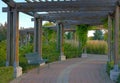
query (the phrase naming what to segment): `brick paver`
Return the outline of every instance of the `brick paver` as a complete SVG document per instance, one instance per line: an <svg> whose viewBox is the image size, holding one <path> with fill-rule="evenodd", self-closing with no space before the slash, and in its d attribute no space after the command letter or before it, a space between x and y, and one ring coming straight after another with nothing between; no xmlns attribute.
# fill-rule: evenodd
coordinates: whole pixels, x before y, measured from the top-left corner
<svg viewBox="0 0 120 83"><path fill-rule="evenodd" d="M37 69L34 69L18 78L12 81L11 83L113 83L115 82L111 81L105 71L105 64L107 60L107 56L101 55L97 56L99 55L90 55L86 58L77 58L66 60L67 61L55 62L50 64L50 68L49 68L46 66L41 67L40 73L37 72Z"/></svg>

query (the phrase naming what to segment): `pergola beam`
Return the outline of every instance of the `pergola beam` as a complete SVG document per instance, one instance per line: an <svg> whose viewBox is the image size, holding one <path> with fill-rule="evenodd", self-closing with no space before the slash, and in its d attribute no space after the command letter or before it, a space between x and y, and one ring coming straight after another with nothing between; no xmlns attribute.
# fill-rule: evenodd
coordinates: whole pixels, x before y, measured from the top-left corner
<svg viewBox="0 0 120 83"><path fill-rule="evenodd" d="M79 21L75 21L77 22L69 22L66 24L75 25L85 24L92 25L100 25L104 23L102 22L94 22L96 21L92 22L88 21L85 22L81 21L83 22Z"/></svg>
<svg viewBox="0 0 120 83"><path fill-rule="evenodd" d="M85 7L82 7L78 8L80 7L73 9L75 8L69 8L71 7L65 8L60 8L62 7L57 8L56 6L56 8L46 7L47 8L42 7L38 8L32 7L21 7L23 8L17 7L17 11L24 12L53 12L54 10L54 12L59 10L59 12L65 11L69 11L67 10L72 11L70 10L79 11L113 11L114 9L113 5L112 7L87 7L83 8ZM3 12L7 12L8 8L7 7L3 7Z"/></svg>
<svg viewBox="0 0 120 83"><path fill-rule="evenodd" d="M41 18L45 21L52 21L63 20L61 21L66 20L92 20L90 21L95 20L97 20L95 21L100 20L107 17L108 13L113 13L110 11L102 11L104 12L98 11L94 12L88 11L84 12L72 12L66 13L68 12L61 13L57 13L43 14L37 14L36 16L37 18ZM34 18L32 18L32 21L34 21Z"/></svg>
<svg viewBox="0 0 120 83"><path fill-rule="evenodd" d="M68 18L66 19L75 18L77 17L75 16L82 17L89 17L87 18L92 17L90 18L99 17L103 17L107 16L108 13L112 13L112 11L97 11L91 12L93 11L86 11L82 12L76 11L78 12L72 12L66 13L68 12L60 13L55 13L43 14L39 14L36 16L44 18L42 19L45 20L49 19L47 20L53 19L51 20L56 19L56 20L59 19L57 20L62 19ZM33 12L23 12L31 16L35 15L33 13ZM7 7L3 7L2 11L5 12L9 11L8 10L8 8Z"/></svg>
<svg viewBox="0 0 120 83"><path fill-rule="evenodd" d="M27 12L43 12L47 11L45 12L54 11L68 11L75 10L73 11L77 10L84 11L90 11L88 10L95 11L103 11L114 10L116 0L112 1L106 0L108 1L104 0L106 1L101 0L103 1L90 1L92 2L84 1L85 2L79 1L64 1L48 2L37 2L27 3L23 2L19 3L16 3L16 7L18 11Z"/></svg>
<svg viewBox="0 0 120 83"><path fill-rule="evenodd" d="M41 14L37 15L38 17L43 16L47 16L45 17L52 16L69 16L67 15L72 16L79 16L77 17L82 16L92 16L90 17L95 16L100 16L107 15L109 13L107 12L112 13L112 11L93 11L93 12L89 10L90 11L77 11L71 12L73 11L66 12L68 11L59 13L55 13Z"/></svg>
<svg viewBox="0 0 120 83"><path fill-rule="evenodd" d="M88 12L79 12L65 13L60 13L56 14L58 13L43 14L37 15L38 18L42 18L44 20L53 21L57 21L58 20L62 21L66 24L70 23L68 24L72 25L78 25L83 23L84 24L89 24L94 25L99 24L103 24L103 22L101 22L102 19L107 17L108 12L105 11L103 12L98 11L94 12L86 11ZM34 20L33 18L32 21ZM109 13L111 13L110 11Z"/></svg>
<svg viewBox="0 0 120 83"><path fill-rule="evenodd" d="M4 2L9 6L11 7L15 7L15 2L12 0L1 0Z"/></svg>
<svg viewBox="0 0 120 83"><path fill-rule="evenodd" d="M16 4L17 3L12 0L1 0L4 2L10 7L15 8ZM9 10L9 8L7 7L3 7L2 10L2 12L8 12ZM31 16L33 16L35 15L31 12L22 12L24 13ZM28 2L30 1L28 0L27 0Z"/></svg>

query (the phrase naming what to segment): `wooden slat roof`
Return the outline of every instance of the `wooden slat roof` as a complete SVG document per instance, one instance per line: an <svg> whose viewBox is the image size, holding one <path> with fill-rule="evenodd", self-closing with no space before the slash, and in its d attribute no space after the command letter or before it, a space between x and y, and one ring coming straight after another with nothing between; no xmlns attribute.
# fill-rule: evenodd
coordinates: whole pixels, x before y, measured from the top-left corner
<svg viewBox="0 0 120 83"><path fill-rule="evenodd" d="M63 13L57 13L43 14L37 15L37 17L39 17L46 21L47 19L47 21L50 20L48 21L61 20L78 20L91 19L101 19L107 17L108 13L107 11L101 11L103 12L99 11L92 12L90 11L86 11L84 12L77 12Z"/></svg>
<svg viewBox="0 0 120 83"><path fill-rule="evenodd" d="M50 1L46 0L45 1L39 0L24 0L28 2L15 2L11 0L2 0L11 7L12 7L16 8L17 11L23 12L29 15L34 16L35 16L35 13L42 12L48 12L48 14L41 14L37 15L38 17L44 19L42 20L54 21L61 20L69 24L71 23L72 24L92 24L90 25L98 24L102 24L101 19L102 19L106 18L109 13L113 13L115 10L117 4L118 2L119 4L120 0L48 0ZM8 11L7 8L3 8L3 11ZM72 20L74 21L71 21Z"/></svg>

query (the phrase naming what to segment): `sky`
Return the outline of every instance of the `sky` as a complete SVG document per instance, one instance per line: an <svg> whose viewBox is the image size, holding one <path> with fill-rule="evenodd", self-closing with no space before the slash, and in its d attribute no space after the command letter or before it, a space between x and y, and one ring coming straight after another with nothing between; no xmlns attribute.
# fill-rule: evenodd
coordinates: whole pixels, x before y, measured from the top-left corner
<svg viewBox="0 0 120 83"><path fill-rule="evenodd" d="M32 17L23 13L20 12L19 17L19 28L22 27L26 28L33 27L34 27L34 22L31 21L31 19ZM7 22L7 13L6 12L2 12L2 7L7 7L7 5L3 2L1 1L3 0L0 0L0 23L5 24L3 23ZM89 31L88 34L88 36L93 36L94 31ZM23 0L17 0L15 1L20 2L25 1Z"/></svg>
<svg viewBox="0 0 120 83"><path fill-rule="evenodd" d="M34 24L31 20L32 17L27 15L20 12L19 17L19 27L30 28L28 27L33 27L34 25ZM0 0L0 23L5 24L3 23L7 22L7 13L6 12L2 12L2 7L7 7L7 5L3 2L1 1L3 0ZM15 1L20 1L20 2L25 0L17 0Z"/></svg>

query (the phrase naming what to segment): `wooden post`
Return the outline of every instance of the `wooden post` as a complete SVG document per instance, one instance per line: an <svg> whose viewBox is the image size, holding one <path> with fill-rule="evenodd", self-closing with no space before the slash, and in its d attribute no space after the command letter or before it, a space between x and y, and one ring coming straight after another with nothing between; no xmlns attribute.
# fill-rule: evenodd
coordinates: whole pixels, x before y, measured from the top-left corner
<svg viewBox="0 0 120 83"><path fill-rule="evenodd" d="M40 53L39 54L42 59L42 20L37 18L35 18L35 22L34 26L35 24L34 33L34 52Z"/></svg>
<svg viewBox="0 0 120 83"><path fill-rule="evenodd" d="M64 49L63 45L64 39L64 28L62 22L60 25L60 55L63 56L64 54Z"/></svg>
<svg viewBox="0 0 120 83"><path fill-rule="evenodd" d="M116 6L115 17L114 21L115 19L115 23L114 27L115 25L114 30L114 35L113 40L114 38L114 41L113 45L114 43L114 49L113 47L114 52L113 50L114 54L114 66L113 70L110 71L110 76L111 80L117 81L118 78L120 73L118 65L118 61L119 51L119 6Z"/></svg>
<svg viewBox="0 0 120 83"><path fill-rule="evenodd" d="M119 67L118 69L118 63L119 49L119 6L116 7L115 16L115 26L114 35L115 33L114 38L115 38L114 45L115 49L114 47L114 67L115 71L118 71Z"/></svg>
<svg viewBox="0 0 120 83"><path fill-rule="evenodd" d="M56 26L57 28L57 51L60 51L60 26L58 22Z"/></svg>
<svg viewBox="0 0 120 83"><path fill-rule="evenodd" d="M40 19L38 19L38 52L40 55L42 59L42 20Z"/></svg>
<svg viewBox="0 0 120 83"><path fill-rule="evenodd" d="M13 54L14 58L13 56L14 61L14 65L13 63L14 67L14 76L15 78L21 76L22 74L22 69L19 65L19 12L17 11L15 10L17 9L13 10L13 43L12 41L13 45L12 47L13 49Z"/></svg>
<svg viewBox="0 0 120 83"><path fill-rule="evenodd" d="M112 19L110 15L108 15L108 60L110 63L111 59L111 55L112 57L111 50L111 43L112 39L111 41L112 28Z"/></svg>
<svg viewBox="0 0 120 83"><path fill-rule="evenodd" d="M37 18L35 18L34 23L34 52L38 52L38 42L37 44L38 40L38 22Z"/></svg>
<svg viewBox="0 0 120 83"><path fill-rule="evenodd" d="M12 13L10 6L9 8L8 6L9 10L7 14L7 24L8 22L7 29L7 53L6 62L6 66L12 65L10 66L12 66L14 61L13 60L13 48L12 50L13 46L12 48L13 42L12 44L13 40L12 41L13 37L13 11Z"/></svg>
<svg viewBox="0 0 120 83"><path fill-rule="evenodd" d="M114 60L114 42L115 38L114 37L115 33L114 35L115 27L115 18L113 18L113 20L112 25L113 23L111 33L112 33L111 42L111 50L112 60Z"/></svg>
<svg viewBox="0 0 120 83"><path fill-rule="evenodd" d="M14 61L14 65L15 67L19 66L19 23L18 25L19 21L19 12L15 10L14 9L13 16L14 16L13 19L13 51Z"/></svg>
<svg viewBox="0 0 120 83"><path fill-rule="evenodd" d="M28 32L26 32L25 36L26 34L25 38L26 36L26 42L25 40L26 44L27 45L28 45L30 40L30 33Z"/></svg>
<svg viewBox="0 0 120 83"><path fill-rule="evenodd" d="M60 60L66 60L66 57L64 55L64 49L63 45L64 37L64 27L62 23L59 23L60 33L59 32L60 36Z"/></svg>
<svg viewBox="0 0 120 83"><path fill-rule="evenodd" d="M28 45L28 35L26 31L25 36L25 45Z"/></svg>

